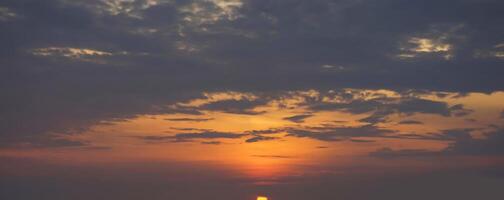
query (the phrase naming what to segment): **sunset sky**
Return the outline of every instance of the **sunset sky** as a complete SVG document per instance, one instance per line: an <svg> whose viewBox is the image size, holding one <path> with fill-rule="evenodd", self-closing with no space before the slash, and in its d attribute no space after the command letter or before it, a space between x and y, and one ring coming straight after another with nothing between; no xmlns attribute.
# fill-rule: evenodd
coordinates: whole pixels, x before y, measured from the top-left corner
<svg viewBox="0 0 504 200"><path fill-rule="evenodd" d="M0 199L11 200L361 200L419 200L432 199L455 200L503 200L504 193L504 1L500 0L0 0Z"/></svg>

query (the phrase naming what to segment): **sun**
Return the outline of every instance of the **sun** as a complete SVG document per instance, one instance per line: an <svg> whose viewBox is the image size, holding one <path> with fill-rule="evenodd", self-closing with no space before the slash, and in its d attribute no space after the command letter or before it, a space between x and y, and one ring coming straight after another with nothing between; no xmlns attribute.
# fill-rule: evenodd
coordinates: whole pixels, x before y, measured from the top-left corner
<svg viewBox="0 0 504 200"><path fill-rule="evenodd" d="M259 196L258 195L257 200L268 200L268 198L267 197Z"/></svg>

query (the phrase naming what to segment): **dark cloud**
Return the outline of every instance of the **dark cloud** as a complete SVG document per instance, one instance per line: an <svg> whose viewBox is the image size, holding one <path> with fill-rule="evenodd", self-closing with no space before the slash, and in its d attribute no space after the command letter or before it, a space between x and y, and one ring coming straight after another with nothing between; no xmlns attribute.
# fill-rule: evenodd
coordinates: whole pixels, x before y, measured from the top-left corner
<svg viewBox="0 0 504 200"><path fill-rule="evenodd" d="M245 114L261 114L252 110L265 102L243 100L218 102L198 108L165 106L200 96L203 91L222 91L271 92L316 89L320 90L344 88L384 89L399 90L410 89L459 92L458 93L503 91L502 59L494 57L474 57L475 50L490 51L502 41L502 1L488 0L482 2L462 1L442 2L431 0L416 3L400 0L388 0L377 4L367 0L359 1L247 1L239 8L232 10L238 17L234 18L225 13L212 22L215 16L224 10L211 2L175 1L149 5L147 1L113 1L121 5L114 7L106 1L22 0L3 0L0 6L17 15L14 19L0 20L0 85L2 104L0 108L0 133L5 141L16 143L22 142L25 136L43 134L49 132L69 132L108 120L125 119L144 114L180 113L202 115L201 110L206 110ZM437 39L453 46L451 60L446 60L435 53L425 53L414 59L398 59L395 55L401 53L400 46L412 37ZM408 100L393 109L408 113L427 113L462 116L469 112L446 109L442 104L418 100ZM42 56L32 54L33 50L50 47L85 49L112 53L110 56L86 56L85 60L62 56ZM314 110L339 109L354 113L375 112L380 103L375 101L356 101L343 105L312 105ZM386 110L362 121L373 123L386 122ZM201 12L193 13L179 9L196 2Z"/></svg>
<svg viewBox="0 0 504 200"><path fill-rule="evenodd" d="M484 155L488 156L499 155L504 155L504 131L503 129L487 133L486 134L486 138L482 139L463 137L458 139L451 145L444 151L450 154L473 155Z"/></svg>
<svg viewBox="0 0 504 200"><path fill-rule="evenodd" d="M423 124L423 122L414 120L404 120L402 121L401 121L397 124Z"/></svg>
<svg viewBox="0 0 504 200"><path fill-rule="evenodd" d="M212 118L169 118L164 120L179 122L204 122L209 121L214 119Z"/></svg>
<svg viewBox="0 0 504 200"><path fill-rule="evenodd" d="M285 129L283 128L271 128L273 129L257 130L246 131L246 133L253 135L260 135L271 134L275 134L280 133L285 131Z"/></svg>
<svg viewBox="0 0 504 200"><path fill-rule="evenodd" d="M301 115L297 115L289 117L286 117L282 119L286 120L296 123L300 123L304 122L305 119L314 116L311 114L305 114Z"/></svg>
<svg viewBox="0 0 504 200"><path fill-rule="evenodd" d="M31 139L30 142L25 144L25 147L29 147L38 148L42 147L43 148L66 147L82 147L89 146L88 142L72 140L60 138L49 138L41 137L38 139Z"/></svg>
<svg viewBox="0 0 504 200"><path fill-rule="evenodd" d="M206 129L190 128L178 128L172 127L169 129L180 131L187 131L202 132L212 132L212 130L210 129ZM167 131L165 132L169 133L172 131Z"/></svg>
<svg viewBox="0 0 504 200"><path fill-rule="evenodd" d="M223 143L219 141L204 141L200 143L202 144L215 145L219 145Z"/></svg>
<svg viewBox="0 0 504 200"><path fill-rule="evenodd" d="M324 128L321 130L316 130L292 129L288 130L288 136L304 138L310 138L318 140L327 141L340 141L349 139L357 137L375 137L384 136L387 134L395 132L393 131L379 128L371 125L356 127L334 127Z"/></svg>
<svg viewBox="0 0 504 200"><path fill-rule="evenodd" d="M256 136L246 140L245 142L250 143L252 143L264 141L277 140L281 138L276 137L260 136Z"/></svg>
<svg viewBox="0 0 504 200"><path fill-rule="evenodd" d="M502 129L485 133L486 137L482 139L471 137L470 132L473 130L467 129L456 129L452 130L445 130L435 136L422 137L425 139L443 140L454 141L448 147L440 151L436 151L419 149L412 149L394 150L387 148L380 149L374 152L370 153L371 156L384 157L384 158L405 157L428 156L448 156L453 155L486 156L499 156L504 155L504 132Z"/></svg>
<svg viewBox="0 0 504 200"><path fill-rule="evenodd" d="M372 143L376 141L371 140L367 140L357 139L350 139L351 142L360 143Z"/></svg>
<svg viewBox="0 0 504 200"><path fill-rule="evenodd" d="M235 139L243 137L247 135L248 134L243 134L231 133L223 132L207 131L209 132L187 133L179 133L172 136L139 136L137 137L147 141L155 142L159 141L184 142L190 142L196 139Z"/></svg>
<svg viewBox="0 0 504 200"><path fill-rule="evenodd" d="M354 114L361 114L370 112L374 112L369 116L359 120L362 122L366 122L372 124L387 122L388 115L399 114L411 115L416 113L433 114L444 116L464 116L469 114L473 111L464 108L462 104L455 105L450 107L446 102L436 101L418 98L416 97L408 97L406 96L399 98L379 97L366 100L353 97L347 97L347 102L340 103L322 102L309 102L307 103L310 109L314 111L333 110L337 110Z"/></svg>
<svg viewBox="0 0 504 200"><path fill-rule="evenodd" d="M217 111L229 113L238 114L255 115L263 113L264 112L261 112L253 111L254 108L267 103L266 101L258 100L254 101L254 100L241 99L243 100L226 100L209 103L201 106L199 108L204 110Z"/></svg>

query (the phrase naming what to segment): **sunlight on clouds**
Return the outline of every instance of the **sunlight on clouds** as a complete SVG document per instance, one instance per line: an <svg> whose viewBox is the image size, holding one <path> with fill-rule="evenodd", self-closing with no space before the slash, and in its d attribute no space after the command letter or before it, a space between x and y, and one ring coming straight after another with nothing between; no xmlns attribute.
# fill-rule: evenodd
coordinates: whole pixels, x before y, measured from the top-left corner
<svg viewBox="0 0 504 200"><path fill-rule="evenodd" d="M180 9L181 12L191 14L183 19L192 24L196 25L211 24L223 19L230 20L235 20L242 16L237 11L244 3L240 0L205 0L201 1L196 1L189 5L181 8Z"/></svg>
<svg viewBox="0 0 504 200"><path fill-rule="evenodd" d="M201 93L199 97L175 103L168 106L191 108L199 111L199 114L177 113L165 113L137 115L127 120L113 121L104 121L90 127L79 134L58 134L56 139L69 142L83 142L82 146L47 148L27 147L21 151L0 151L5 154L41 157L52 155L51 159L77 162L86 161L87 164L95 162L148 161L200 162L218 163L223 167L241 175L259 180L256 184L272 184L277 177L293 175L303 172L302 167L308 164L345 166L360 161L371 153L382 147L399 151L405 148L436 152L444 151L453 141L456 135L443 133L458 132L470 134L470 138L485 138L484 133L492 129L491 124L499 124L504 93L500 92L491 94L471 93L461 97L456 93L445 92L405 91L348 89L322 91L314 90L286 91L274 95L261 93L245 93L236 91L208 92ZM206 105L230 101L261 102L250 107L246 106L240 109L252 109L253 113L237 113L229 112L223 107L207 111ZM361 119L383 114L385 120L373 123ZM285 120L291 117L301 115L310 116L299 121ZM102 148L107 146L107 151L90 151L86 149ZM236 104L220 104L220 106L236 106ZM468 112L458 116L457 112ZM470 123L466 119L474 119ZM90 53L90 51L76 51Z"/></svg>
<svg viewBox="0 0 504 200"><path fill-rule="evenodd" d="M428 53L433 52L446 52L450 50L451 49L451 45L425 38L418 38L414 37L409 40L410 43L415 44L418 46L412 49L411 50L415 52L424 52Z"/></svg>
<svg viewBox="0 0 504 200"><path fill-rule="evenodd" d="M438 40L426 38L412 37L407 41L409 45L413 47L401 47L401 51L404 53L398 54L398 57L403 59L410 58L414 58L419 56L423 54L427 54L431 53L440 54L447 60L449 60L454 56L450 52L453 48L451 44L446 43L441 40L443 39L438 39Z"/></svg>
<svg viewBox="0 0 504 200"><path fill-rule="evenodd" d="M103 0L103 2L106 6L105 10L112 15L125 14L126 14L131 17L141 18L142 17L138 14L133 12L138 9L142 10L158 5L159 1L157 0L151 0L141 1L144 2L140 5L139 6L136 0Z"/></svg>
<svg viewBox="0 0 504 200"><path fill-rule="evenodd" d="M28 52L35 56L46 57L64 58L69 59L86 62L91 62L95 63L104 64L108 62L103 58L114 56L129 56L133 55L138 56L145 56L150 54L144 52L140 53L135 53L124 51L110 52L93 49L84 48L66 47L48 47L44 48L38 48L30 50Z"/></svg>
<svg viewBox="0 0 504 200"><path fill-rule="evenodd" d="M37 56L60 56L72 58L80 58L84 56L109 56L113 55L112 53L108 52L90 49L82 48L59 47L58 47L47 47L49 48L44 48L35 49L31 52Z"/></svg>
<svg viewBox="0 0 504 200"><path fill-rule="evenodd" d="M95 3L91 3L87 0L59 0L66 4L84 6L82 7L87 7L100 14L111 15L115 16L118 15L124 15L132 18L143 19L142 11L154 6L158 5L162 3L169 3L173 0L99 0Z"/></svg>
<svg viewBox="0 0 504 200"><path fill-rule="evenodd" d="M465 28L465 24L458 24L446 25L438 24L436 25L431 25L429 29L425 32L419 32L414 35L409 37L404 41L401 42L399 47L400 53L397 54L396 57L402 59L424 58L433 57L441 57L446 60L450 60L454 58L454 53L455 41L462 41L466 36L459 31Z"/></svg>

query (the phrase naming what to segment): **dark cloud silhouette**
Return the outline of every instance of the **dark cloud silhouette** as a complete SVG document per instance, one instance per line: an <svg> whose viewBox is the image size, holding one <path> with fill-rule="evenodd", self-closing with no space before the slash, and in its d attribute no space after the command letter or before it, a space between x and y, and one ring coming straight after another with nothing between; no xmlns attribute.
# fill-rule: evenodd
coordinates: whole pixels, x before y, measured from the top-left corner
<svg viewBox="0 0 504 200"><path fill-rule="evenodd" d="M253 111L254 108L267 103L266 101L259 100L255 100L257 101L242 99L244 100L226 100L209 103L199 107L200 109L214 111L226 112L229 113L238 114L255 115L260 114L263 112L259 112Z"/></svg>
<svg viewBox="0 0 504 200"><path fill-rule="evenodd" d="M486 133L486 138L480 139L465 137L458 138L455 142L446 149L445 152L451 154L474 155L487 155L485 156L494 155L504 155L504 130L501 129L493 132Z"/></svg>
<svg viewBox="0 0 504 200"><path fill-rule="evenodd" d="M360 143L372 143L376 141L371 140L367 140L357 139L350 139L351 142Z"/></svg>
<svg viewBox="0 0 504 200"><path fill-rule="evenodd" d="M24 144L24 147L35 148L51 148L70 147L86 147L91 146L89 142L82 141L72 140L61 138L41 137L37 137L39 138L31 138L29 143Z"/></svg>
<svg viewBox="0 0 504 200"><path fill-rule="evenodd" d="M423 124L423 122L412 120L404 120L402 121L401 121L397 124Z"/></svg>
<svg viewBox="0 0 504 200"><path fill-rule="evenodd" d="M309 102L308 104L311 110L317 111L328 110L337 110L354 114L360 114L369 112L373 112L371 115L360 120L362 122L366 122L372 124L387 122L387 116L394 114L402 114L411 115L416 113L433 114L444 116L464 116L469 114L473 111L464 108L462 104L455 105L450 107L446 102L428 100L415 97L392 98L384 97L380 97L367 100L357 99L352 99L355 97L346 97L348 102L344 103L316 102Z"/></svg>
<svg viewBox="0 0 504 200"><path fill-rule="evenodd" d="M146 141L150 141L155 142L160 141L160 142L164 141L181 142L190 142L194 140L195 139L235 139L243 137L247 135L248 134L243 134L231 133L223 132L207 131L209 132L187 133L179 133L172 136L138 136L138 138L140 138Z"/></svg>
<svg viewBox="0 0 504 200"><path fill-rule="evenodd" d="M215 145L219 145L223 143L219 141L204 141L200 143L202 144Z"/></svg>
<svg viewBox="0 0 504 200"><path fill-rule="evenodd" d="M246 140L245 142L250 143L252 143L264 141L277 140L281 138L276 137L260 136L256 136Z"/></svg>
<svg viewBox="0 0 504 200"><path fill-rule="evenodd" d="M356 127L334 127L322 128L322 130L313 130L307 129L309 130L299 129L292 129L288 130L288 136L304 138L310 138L318 140L327 141L340 141L349 139L357 137L375 137L384 136L390 133L394 133L394 131L379 128L371 125Z"/></svg>
<svg viewBox="0 0 504 200"><path fill-rule="evenodd" d="M246 133L253 135L260 135L275 134L280 133L285 131L285 129L283 128L271 128L273 129L257 130L246 131Z"/></svg>
<svg viewBox="0 0 504 200"><path fill-rule="evenodd" d="M204 122L209 121L214 119L212 118L169 118L164 120L179 122Z"/></svg>
<svg viewBox="0 0 504 200"><path fill-rule="evenodd" d="M304 122L305 119L314 116L310 114L305 114L301 115L297 115L289 117L282 118L285 120L292 121L290 122L300 123Z"/></svg>
<svg viewBox="0 0 504 200"><path fill-rule="evenodd" d="M395 150L388 148L383 148L369 154L372 156L382 157L386 158L403 157L430 156L468 155L471 156L499 156L504 155L504 150L503 146L504 142L504 131L501 129L485 133L486 138L480 139L471 137L470 133L472 129L456 129L452 130L445 130L433 137L432 136L422 137L424 139L445 140L454 141L446 149L439 151L435 151L419 149L411 149ZM420 137L416 139L422 138Z"/></svg>

